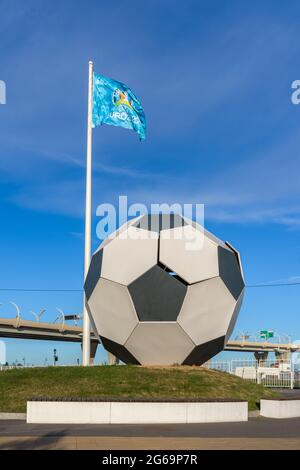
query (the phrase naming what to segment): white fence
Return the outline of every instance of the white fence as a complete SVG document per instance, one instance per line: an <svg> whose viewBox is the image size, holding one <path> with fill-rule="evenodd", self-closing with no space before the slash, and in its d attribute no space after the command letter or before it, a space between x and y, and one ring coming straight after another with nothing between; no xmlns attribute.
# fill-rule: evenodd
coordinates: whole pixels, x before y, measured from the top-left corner
<svg viewBox="0 0 300 470"><path fill-rule="evenodd" d="M79 365L75 364L73 365L65 364L56 364L55 366L50 364L44 365L46 364L36 365L20 365L22 364L14 365L1 365L0 363L0 371L4 371L16 369L41 368L41 367L45 368L54 367L76 367Z"/></svg>
<svg viewBox="0 0 300 470"><path fill-rule="evenodd" d="M300 372L294 370L292 361L256 361L232 360L230 361L226 361L220 362L210 361L204 365L211 369L230 373L247 380L273 388L292 388L300 386Z"/></svg>

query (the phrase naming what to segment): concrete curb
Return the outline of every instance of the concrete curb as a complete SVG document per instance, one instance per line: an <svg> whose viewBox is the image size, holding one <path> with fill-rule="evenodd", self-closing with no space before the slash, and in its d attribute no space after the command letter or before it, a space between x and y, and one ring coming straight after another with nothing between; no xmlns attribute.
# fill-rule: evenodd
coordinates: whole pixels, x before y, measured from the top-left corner
<svg viewBox="0 0 300 470"><path fill-rule="evenodd" d="M61 397L33 397L28 400L28 402L71 402L108 403L106 402L115 403L244 403L246 400L238 399L231 399L223 398L209 399L193 398L189 399L183 398L144 398L128 398L124 397L120 398L108 397L67 397L69 398Z"/></svg>
<svg viewBox="0 0 300 470"><path fill-rule="evenodd" d="M278 399L262 399L260 403L261 403L261 410L260 415L269 418L285 419L288 418L296 418L300 417L300 399L280 398Z"/></svg>
<svg viewBox="0 0 300 470"><path fill-rule="evenodd" d="M0 412L0 420L26 420L26 413L12 413Z"/></svg>
<svg viewBox="0 0 300 470"><path fill-rule="evenodd" d="M192 402L188 401L184 402L180 401L174 402L162 402L88 401L83 402L75 401L27 401L27 423L84 424L157 424L180 423L184 424L191 423L234 422L248 421L248 402L244 401Z"/></svg>

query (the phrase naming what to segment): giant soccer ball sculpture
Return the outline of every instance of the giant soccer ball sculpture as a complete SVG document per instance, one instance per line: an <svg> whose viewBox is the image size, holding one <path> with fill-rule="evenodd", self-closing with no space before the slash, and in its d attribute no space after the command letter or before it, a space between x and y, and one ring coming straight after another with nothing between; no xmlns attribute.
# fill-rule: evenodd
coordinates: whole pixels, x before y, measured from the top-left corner
<svg viewBox="0 0 300 470"><path fill-rule="evenodd" d="M92 257L89 271L85 283L85 290L88 309L94 331L102 343L105 349L127 364L158 365L171 365L176 364L201 365L223 349L233 330L242 301L244 285L241 263L239 254L231 245L220 240L189 219L174 215L152 215L138 217L123 226L115 233L115 237L106 239Z"/></svg>

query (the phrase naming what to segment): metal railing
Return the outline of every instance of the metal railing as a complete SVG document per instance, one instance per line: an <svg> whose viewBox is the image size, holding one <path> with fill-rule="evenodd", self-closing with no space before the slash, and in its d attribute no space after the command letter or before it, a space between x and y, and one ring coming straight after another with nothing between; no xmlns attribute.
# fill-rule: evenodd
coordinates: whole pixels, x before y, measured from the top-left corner
<svg viewBox="0 0 300 470"><path fill-rule="evenodd" d="M226 372L237 376L245 380L264 385L265 387L276 388L295 388L300 386L300 371L295 371L293 365L292 361L281 361L276 360L272 361L238 360L233 360L229 361L210 361L204 365L210 369Z"/></svg>

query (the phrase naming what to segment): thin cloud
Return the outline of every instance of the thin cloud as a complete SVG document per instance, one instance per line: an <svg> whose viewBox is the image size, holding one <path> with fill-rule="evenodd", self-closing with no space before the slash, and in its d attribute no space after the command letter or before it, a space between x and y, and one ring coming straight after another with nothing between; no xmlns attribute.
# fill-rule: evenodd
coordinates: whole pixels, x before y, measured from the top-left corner
<svg viewBox="0 0 300 470"><path fill-rule="evenodd" d="M58 9L49 4L42 21L24 29L22 46L14 47L14 31L24 16L36 11L36 2L30 2L14 16L7 0L8 16L0 22L15 53L0 58L5 70L10 70L9 88L14 106L7 106L1 141L0 167L6 177L14 178L19 188L10 199L17 205L34 210L56 212L74 217L84 217L84 176L86 137L86 53L90 50L97 64L106 64L103 72L127 82L143 97L149 124L149 139L144 147L136 148L129 137L116 129L95 134L95 149L101 149L94 159L94 201L117 201L118 194L127 194L132 201L144 203L159 202L205 203L207 218L226 223L276 223L295 230L299 225L298 203L300 194L298 179L300 168L298 155L299 129L285 129L277 135L276 126L283 127L281 120L290 112L289 96L277 93L276 114L271 106L265 113L259 113L259 98L264 94L266 107L271 105L275 93L269 91L271 75L277 70L284 70L299 52L295 25L274 17L246 16L236 26L217 13L205 27L205 35L191 34L186 41L175 37L176 47L166 44L164 49L147 44L151 28L146 15L138 22L144 33L139 44L135 42L135 32L127 31L127 41L134 46L134 54L124 55L119 49L119 41L110 40L103 49L95 46L95 35L99 36L97 19L91 17L88 29L81 23L69 27L67 36L56 20L70 12L61 4ZM247 126L257 126L256 121L266 134L275 126L270 138L256 146L258 127L241 137L237 126L240 119L245 119ZM47 14L56 34L48 35L45 27ZM215 144L219 137L222 144L221 151L210 150L209 143ZM212 129L210 140L205 141L205 125ZM108 20L103 26L102 35L108 35ZM226 137L227 130L233 136L236 147ZM104 7L108 17L114 16L109 8ZM167 149L167 155L159 155L161 148ZM132 8L124 15L135 15ZM16 102L21 113L15 113Z"/></svg>

